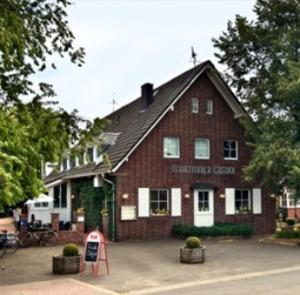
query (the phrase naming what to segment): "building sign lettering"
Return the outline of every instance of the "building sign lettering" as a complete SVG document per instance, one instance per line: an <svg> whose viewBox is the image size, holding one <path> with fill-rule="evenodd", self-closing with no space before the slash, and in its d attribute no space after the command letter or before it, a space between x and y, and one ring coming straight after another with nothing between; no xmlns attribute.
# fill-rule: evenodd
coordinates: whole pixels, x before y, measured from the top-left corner
<svg viewBox="0 0 300 295"><path fill-rule="evenodd" d="M197 174L210 175L208 174L221 175L234 175L235 173L235 167L212 166L201 166L183 165L172 165L171 167L171 171L175 173L180 173Z"/></svg>

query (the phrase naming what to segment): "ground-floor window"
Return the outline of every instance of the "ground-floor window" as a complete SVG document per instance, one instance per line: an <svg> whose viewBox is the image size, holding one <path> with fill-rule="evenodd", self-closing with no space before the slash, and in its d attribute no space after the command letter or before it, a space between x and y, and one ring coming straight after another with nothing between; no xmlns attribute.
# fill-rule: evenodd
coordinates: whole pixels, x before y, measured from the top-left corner
<svg viewBox="0 0 300 295"><path fill-rule="evenodd" d="M250 195L250 191L247 189L236 189L235 192L235 212L238 213L247 213L249 212L251 208Z"/></svg>
<svg viewBox="0 0 300 295"><path fill-rule="evenodd" d="M67 184L65 183L59 185L54 187L54 208L66 208L67 206Z"/></svg>
<svg viewBox="0 0 300 295"><path fill-rule="evenodd" d="M151 189L150 192L150 214L153 215L168 215L169 213L169 201L168 190L166 189Z"/></svg>

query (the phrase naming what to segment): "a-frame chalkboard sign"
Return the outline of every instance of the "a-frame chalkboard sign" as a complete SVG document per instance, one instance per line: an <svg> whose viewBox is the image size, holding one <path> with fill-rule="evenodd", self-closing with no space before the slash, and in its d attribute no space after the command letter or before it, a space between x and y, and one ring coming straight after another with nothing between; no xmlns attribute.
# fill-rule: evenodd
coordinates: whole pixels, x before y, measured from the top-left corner
<svg viewBox="0 0 300 295"><path fill-rule="evenodd" d="M101 261L105 261L106 263L106 269L107 273L109 273L109 269L107 256L106 249L106 244L105 239L102 233L98 231L93 231L88 234L85 239L84 253L83 254L81 260L80 272L82 276L83 273L86 269L88 264L92 265L91 266L92 273L96 276L98 275L99 269L99 262Z"/></svg>

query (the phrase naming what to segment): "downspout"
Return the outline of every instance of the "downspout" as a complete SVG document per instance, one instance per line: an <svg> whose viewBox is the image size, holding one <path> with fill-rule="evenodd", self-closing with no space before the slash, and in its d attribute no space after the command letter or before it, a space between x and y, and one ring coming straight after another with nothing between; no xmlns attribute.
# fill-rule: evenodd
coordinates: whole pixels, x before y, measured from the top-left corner
<svg viewBox="0 0 300 295"><path fill-rule="evenodd" d="M112 188L112 241L115 242L115 184L111 181L105 178L104 173L102 176L103 181L107 182L107 183L111 184Z"/></svg>

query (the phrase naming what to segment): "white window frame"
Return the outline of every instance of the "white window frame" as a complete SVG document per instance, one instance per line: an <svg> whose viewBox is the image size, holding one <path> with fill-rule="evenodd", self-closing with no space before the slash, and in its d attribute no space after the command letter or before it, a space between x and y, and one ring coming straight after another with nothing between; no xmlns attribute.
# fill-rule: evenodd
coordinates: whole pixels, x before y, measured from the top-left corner
<svg viewBox="0 0 300 295"><path fill-rule="evenodd" d="M49 207L49 202L35 202L34 204L34 208L37 209L48 209ZM44 204L47 203L47 206L43 206L43 204ZM35 206L38 204L40 204L40 206Z"/></svg>
<svg viewBox="0 0 300 295"><path fill-rule="evenodd" d="M235 214L240 214L251 213L252 205L252 196L251 191L250 189L240 188L236 188L234 192L234 206ZM238 209L236 207L236 195L237 191L247 191L248 193L248 206L247 211L243 212L238 211Z"/></svg>
<svg viewBox="0 0 300 295"><path fill-rule="evenodd" d="M202 159L206 160L210 159L210 140L207 138L196 138L194 142L194 155L195 159ZM206 141L208 146L208 156L204 157L198 156L196 154L196 145L198 140L198 142L202 140L202 141Z"/></svg>
<svg viewBox="0 0 300 295"><path fill-rule="evenodd" d="M238 141L236 140L227 139L223 140L223 154L224 160L238 160L238 151L239 153L238 145ZM236 146L236 157L225 157L224 154L224 149L225 149L224 145L225 141L234 142L235 142Z"/></svg>
<svg viewBox="0 0 300 295"><path fill-rule="evenodd" d="M197 211L200 213L207 213L212 211L211 205L212 207L212 205L210 201L210 191L208 190L200 190L198 191L197 206ZM207 201L205 201L201 200L201 203L204 204L207 202L208 205L207 210L200 210L199 205L200 201L200 197L199 193L201 193L203 197L204 192L205 193L207 193Z"/></svg>
<svg viewBox="0 0 300 295"><path fill-rule="evenodd" d="M170 197L169 190L167 189L150 189L149 192L149 210L150 216L170 216ZM151 192L153 191L163 191L167 192L167 214L153 214L151 211L151 202L152 204L151 197ZM157 201L160 202L160 200Z"/></svg>
<svg viewBox="0 0 300 295"><path fill-rule="evenodd" d="M195 97L194 96L191 100L191 109L192 113L199 113L199 99Z"/></svg>
<svg viewBox="0 0 300 295"><path fill-rule="evenodd" d="M170 136L169 138L168 136L163 138L163 157L166 158L171 158L176 159L180 158L180 138L178 137L174 137ZM165 140L167 140L168 139L173 139L177 140L178 146L178 155L169 155L165 154Z"/></svg>
<svg viewBox="0 0 300 295"><path fill-rule="evenodd" d="M213 114L213 101L214 100L208 99L206 103L206 114L211 115Z"/></svg>
<svg viewBox="0 0 300 295"><path fill-rule="evenodd" d="M86 161L87 163L91 163L95 162L95 147L93 146L88 146L86 150ZM92 155L93 159L90 159L89 156L89 150L93 151L92 152Z"/></svg>

